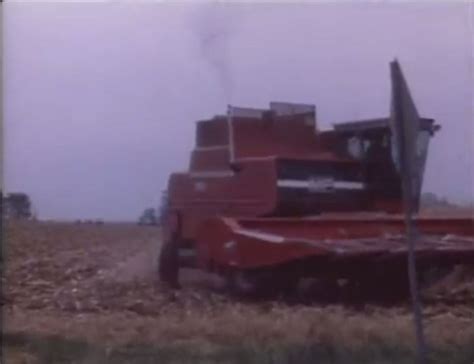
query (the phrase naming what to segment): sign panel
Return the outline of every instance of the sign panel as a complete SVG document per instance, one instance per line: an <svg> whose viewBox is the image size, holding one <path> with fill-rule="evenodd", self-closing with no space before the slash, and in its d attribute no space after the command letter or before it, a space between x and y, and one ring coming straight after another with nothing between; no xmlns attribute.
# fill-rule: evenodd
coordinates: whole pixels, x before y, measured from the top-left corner
<svg viewBox="0 0 474 364"><path fill-rule="evenodd" d="M399 64L397 60L390 63L392 92L390 124L392 135L392 154L396 166L404 181L403 186L405 195L411 211L417 211L419 207L419 203L421 191L421 185L426 155L426 151L419 147L420 129L420 118Z"/></svg>

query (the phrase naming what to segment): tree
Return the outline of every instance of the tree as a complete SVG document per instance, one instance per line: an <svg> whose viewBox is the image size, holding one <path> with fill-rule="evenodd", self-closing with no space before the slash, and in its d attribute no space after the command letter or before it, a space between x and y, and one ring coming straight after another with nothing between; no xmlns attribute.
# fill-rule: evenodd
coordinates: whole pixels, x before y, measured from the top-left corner
<svg viewBox="0 0 474 364"><path fill-rule="evenodd" d="M24 193L9 193L5 199L4 203L5 215L7 217L19 219L28 219L32 216L31 209L31 203L30 199L28 195Z"/></svg>
<svg viewBox="0 0 474 364"><path fill-rule="evenodd" d="M138 223L140 225L156 225L157 223L156 213L154 208L146 208L140 217Z"/></svg>
<svg viewBox="0 0 474 364"><path fill-rule="evenodd" d="M439 201L437 196L436 195L436 194L430 192L426 192L422 194L421 198L421 202L424 207L431 207L436 205Z"/></svg>

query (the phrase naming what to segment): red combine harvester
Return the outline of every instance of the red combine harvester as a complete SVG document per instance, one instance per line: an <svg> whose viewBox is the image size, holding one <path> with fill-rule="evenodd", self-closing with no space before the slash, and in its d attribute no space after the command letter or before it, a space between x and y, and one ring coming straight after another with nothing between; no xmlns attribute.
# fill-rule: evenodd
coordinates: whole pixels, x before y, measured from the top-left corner
<svg viewBox="0 0 474 364"><path fill-rule="evenodd" d="M219 274L227 278L229 286L244 292L271 293L292 291L301 277L315 277L332 284L338 284L342 281L358 290L386 288L392 292L406 289L407 246L404 231L401 179L396 156L390 117L335 124L333 130L318 130L315 107L311 105L272 102L267 110L233 107L229 106L227 114L197 122L196 144L191 156L189 171L170 175L168 187L168 203L164 226L164 238L159 261L160 279L173 286L178 286L178 272L181 267L193 267ZM418 216L415 221L418 232L416 255L418 270L423 273L432 268L474 263L474 218L438 218ZM418 118L417 156L418 175L414 183L418 205L429 141L439 128L431 118Z"/></svg>

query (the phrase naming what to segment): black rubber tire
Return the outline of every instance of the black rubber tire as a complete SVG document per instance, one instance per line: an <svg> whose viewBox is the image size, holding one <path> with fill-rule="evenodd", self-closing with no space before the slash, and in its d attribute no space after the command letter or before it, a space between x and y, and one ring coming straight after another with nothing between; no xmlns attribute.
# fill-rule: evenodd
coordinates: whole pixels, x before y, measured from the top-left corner
<svg viewBox="0 0 474 364"><path fill-rule="evenodd" d="M319 278L312 281L310 288L310 296L317 301L322 302L334 302L338 301L341 296L339 286L336 279L332 278Z"/></svg>
<svg viewBox="0 0 474 364"><path fill-rule="evenodd" d="M400 272L397 274L388 274L384 276L368 276L357 279L350 280L347 289L348 296L346 296L350 301L357 302L377 301L380 302L396 302L406 300L409 296L409 289L408 278L404 272Z"/></svg>
<svg viewBox="0 0 474 364"><path fill-rule="evenodd" d="M159 257L158 266L159 275L160 281L168 285L172 288L180 288L179 281L179 258L178 245L175 240L171 240L164 243L161 249Z"/></svg>
<svg viewBox="0 0 474 364"><path fill-rule="evenodd" d="M230 271L225 275L226 283L226 290L230 295L254 298L279 298L290 297L296 294L298 286L299 276L293 275L287 273L273 272L258 273L235 270L236 271ZM242 287L243 281L248 285L246 289Z"/></svg>
<svg viewBox="0 0 474 364"><path fill-rule="evenodd" d="M224 274L225 284L225 290L229 295L237 297L250 297L256 294L255 293L257 288L255 284L252 280L253 277L249 276L245 272L238 270L229 270ZM249 286L244 289L242 285L244 283Z"/></svg>
<svg viewBox="0 0 474 364"><path fill-rule="evenodd" d="M435 285L454 272L454 266L447 266L445 267L432 267L423 269L419 273L419 287L421 290L430 288L431 286Z"/></svg>
<svg viewBox="0 0 474 364"><path fill-rule="evenodd" d="M300 277L289 277L281 283L275 286L271 292L271 295L277 299L288 302L292 300L299 299L299 285Z"/></svg>

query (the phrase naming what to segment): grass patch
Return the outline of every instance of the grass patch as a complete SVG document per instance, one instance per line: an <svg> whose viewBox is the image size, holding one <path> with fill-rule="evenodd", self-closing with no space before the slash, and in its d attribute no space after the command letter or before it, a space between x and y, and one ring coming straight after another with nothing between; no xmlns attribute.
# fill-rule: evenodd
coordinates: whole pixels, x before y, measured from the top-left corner
<svg viewBox="0 0 474 364"><path fill-rule="evenodd" d="M209 363L216 363L285 364L296 363L300 364L321 363L327 364L352 363L380 364L389 363L413 363L414 359L412 348L402 346L398 343L382 342L373 342L363 346L355 347L347 347L342 343L317 343L299 344L277 343L262 345L247 343L237 343L225 346L217 346L204 342L168 345L132 344L114 347L106 347L98 343L92 344L82 341L66 339L56 336L35 336L17 333L4 335L3 342L6 362L14 362L9 353L15 353L16 357L21 353L30 360L16 362L20 363L53 364L73 363L90 364L123 364L128 363L141 364L162 363L166 364ZM471 363L474 358L474 347L471 342L464 345L445 346L440 348L430 348L430 363L450 363L454 364Z"/></svg>

